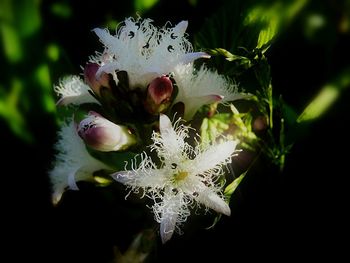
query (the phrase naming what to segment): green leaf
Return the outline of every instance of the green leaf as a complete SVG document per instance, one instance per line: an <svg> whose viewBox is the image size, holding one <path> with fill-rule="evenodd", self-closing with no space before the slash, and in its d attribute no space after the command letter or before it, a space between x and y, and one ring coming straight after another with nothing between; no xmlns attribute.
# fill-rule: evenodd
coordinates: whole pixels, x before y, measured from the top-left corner
<svg viewBox="0 0 350 263"><path fill-rule="evenodd" d="M335 101L339 96L339 91L336 86L332 85L326 85L326 86L322 88L318 95L312 101L304 110L300 115L297 120L298 123L315 119L321 116Z"/></svg>
<svg viewBox="0 0 350 263"><path fill-rule="evenodd" d="M350 69L348 68L341 73L336 79L336 80L330 83L325 85L314 99L308 104L304 110L297 119L298 124L299 123L316 119L323 115L334 103L340 95L342 90L350 86Z"/></svg>
<svg viewBox="0 0 350 263"><path fill-rule="evenodd" d="M246 175L248 171L249 170L247 170L238 177L225 188L224 193L224 194L228 201L230 199L232 195L235 191L243 179Z"/></svg>

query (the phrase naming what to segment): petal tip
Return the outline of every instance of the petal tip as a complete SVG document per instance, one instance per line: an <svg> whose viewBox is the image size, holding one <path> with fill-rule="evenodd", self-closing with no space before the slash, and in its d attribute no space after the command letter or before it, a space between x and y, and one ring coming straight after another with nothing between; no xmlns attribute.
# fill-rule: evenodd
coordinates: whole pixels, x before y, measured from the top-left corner
<svg viewBox="0 0 350 263"><path fill-rule="evenodd" d="M174 230L167 231L161 227L160 232L160 233L162 244L164 244L170 240L173 235L174 231Z"/></svg>
<svg viewBox="0 0 350 263"><path fill-rule="evenodd" d="M227 206L223 208L222 213L227 216L231 216L231 210L229 206L228 207L228 203Z"/></svg>

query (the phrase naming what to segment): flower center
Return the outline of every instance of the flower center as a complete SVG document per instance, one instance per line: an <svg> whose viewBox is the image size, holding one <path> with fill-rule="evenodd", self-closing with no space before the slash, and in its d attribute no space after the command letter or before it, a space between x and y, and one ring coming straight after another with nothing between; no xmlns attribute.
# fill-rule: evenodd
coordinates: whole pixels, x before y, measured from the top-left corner
<svg viewBox="0 0 350 263"><path fill-rule="evenodd" d="M184 171L179 171L178 173L174 174L174 177L175 181L180 181L184 179L188 176L188 172Z"/></svg>

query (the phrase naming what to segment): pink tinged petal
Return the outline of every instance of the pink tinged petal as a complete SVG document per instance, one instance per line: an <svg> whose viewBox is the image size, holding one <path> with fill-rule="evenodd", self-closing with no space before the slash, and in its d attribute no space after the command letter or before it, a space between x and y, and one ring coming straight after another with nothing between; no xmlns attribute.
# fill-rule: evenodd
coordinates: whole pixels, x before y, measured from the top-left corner
<svg viewBox="0 0 350 263"><path fill-rule="evenodd" d="M211 56L204 52L194 52L190 53L186 53L186 54L182 56L181 60L179 62L183 64L187 64L191 63L196 60L200 58L210 58Z"/></svg>
<svg viewBox="0 0 350 263"><path fill-rule="evenodd" d="M150 84L148 88L148 94L147 94L150 98L155 104L160 104L166 100L169 100L172 94L173 90L173 86L171 81L168 76L164 76L156 78L155 78Z"/></svg>
<svg viewBox="0 0 350 263"><path fill-rule="evenodd" d="M103 65L97 70L96 75L96 79L99 80L103 77L103 73L110 73L112 74L120 68L119 63L115 61L116 62L110 62Z"/></svg>
<svg viewBox="0 0 350 263"><path fill-rule="evenodd" d="M161 71L156 70L152 70L152 72L148 72L143 74L138 78L142 80L142 83L147 83L146 85L151 82L152 82L152 80L156 78L161 76L163 74L159 73Z"/></svg>
<svg viewBox="0 0 350 263"><path fill-rule="evenodd" d="M95 93L95 94L100 95L100 91L101 87L108 87L109 89L109 78L110 78L108 74L103 72L98 80L96 77L96 73L100 67L98 64L94 63L89 63L85 66L84 71L84 77L85 81Z"/></svg>
<svg viewBox="0 0 350 263"><path fill-rule="evenodd" d="M136 139L133 135L129 133L127 127L121 125L117 125L104 118L98 114L94 112L90 112L87 118L83 119L79 124L77 130L79 135L84 141L88 145L93 148L97 150L106 152L122 150L135 143L136 143Z"/></svg>
<svg viewBox="0 0 350 263"><path fill-rule="evenodd" d="M161 239L163 244L167 242L172 236L175 230L175 228L183 201L182 199L182 195L178 194L176 195L172 195L167 197L169 198L164 198L163 201L162 210L161 215L160 230Z"/></svg>
<svg viewBox="0 0 350 263"><path fill-rule="evenodd" d="M227 141L222 143L210 146L207 150L196 156L196 158L192 161L192 165L189 168L193 174L201 174L211 169L213 169L220 165L224 164L228 161L235 151L237 143L236 141Z"/></svg>
<svg viewBox="0 0 350 263"><path fill-rule="evenodd" d="M147 94L146 99L144 102L144 106L147 111L152 114L157 114L166 110L167 110L170 105L170 99L172 95L173 91L173 86L171 81L168 76L164 76L153 79L149 86L147 90Z"/></svg>
<svg viewBox="0 0 350 263"><path fill-rule="evenodd" d="M251 99L253 96L252 94L246 93L233 93L228 96L227 96L224 98L223 99L224 102L229 101L242 100L246 99L247 100Z"/></svg>
<svg viewBox="0 0 350 263"><path fill-rule="evenodd" d="M185 114L184 118L187 120L188 120L192 119L195 114L199 109L201 107L204 105L210 104L216 102L218 102L224 99L224 97L220 95L219 95L211 94L213 95L208 95L195 97L191 97L184 101L185 107Z"/></svg>
<svg viewBox="0 0 350 263"><path fill-rule="evenodd" d="M201 203L207 207L208 207L214 210L219 213L229 216L231 215L231 211L229 205L218 195L214 192L208 189L208 190L201 192L196 199L199 203Z"/></svg>

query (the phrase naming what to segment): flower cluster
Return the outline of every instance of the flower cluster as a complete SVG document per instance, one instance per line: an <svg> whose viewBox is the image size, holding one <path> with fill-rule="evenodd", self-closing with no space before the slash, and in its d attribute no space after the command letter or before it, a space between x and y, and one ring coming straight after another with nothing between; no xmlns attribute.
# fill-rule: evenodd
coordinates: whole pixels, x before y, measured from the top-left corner
<svg viewBox="0 0 350 263"><path fill-rule="evenodd" d="M156 220L160 225L160 235L163 243L169 240L173 234L187 218L195 206L211 209L221 214L230 215L230 209L222 189L225 179L226 166L231 163L237 144L236 140L221 135L220 140L203 141L195 124L202 122L199 116L204 105L218 104L244 98L244 94L237 92L237 87L229 80L204 66L196 67L194 61L200 59L207 59L211 57L203 52L193 52L192 46L186 37L187 21L182 21L173 27L168 24L161 28L155 27L150 19L128 18L118 27L114 36L106 29L95 29L94 31L104 46L104 51L96 53L84 67L84 80L75 75L64 79L54 89L60 97L57 104L65 107L73 113L62 125L56 147L58 153L50 174L53 187L53 201L57 203L66 189L79 189L76 182L84 180L94 181L94 172L103 170L110 174L111 178L129 188L131 192L141 192L153 201L152 209ZM135 156L128 159L126 168L111 164L93 154L101 152L111 155L117 153L124 157Z"/></svg>

